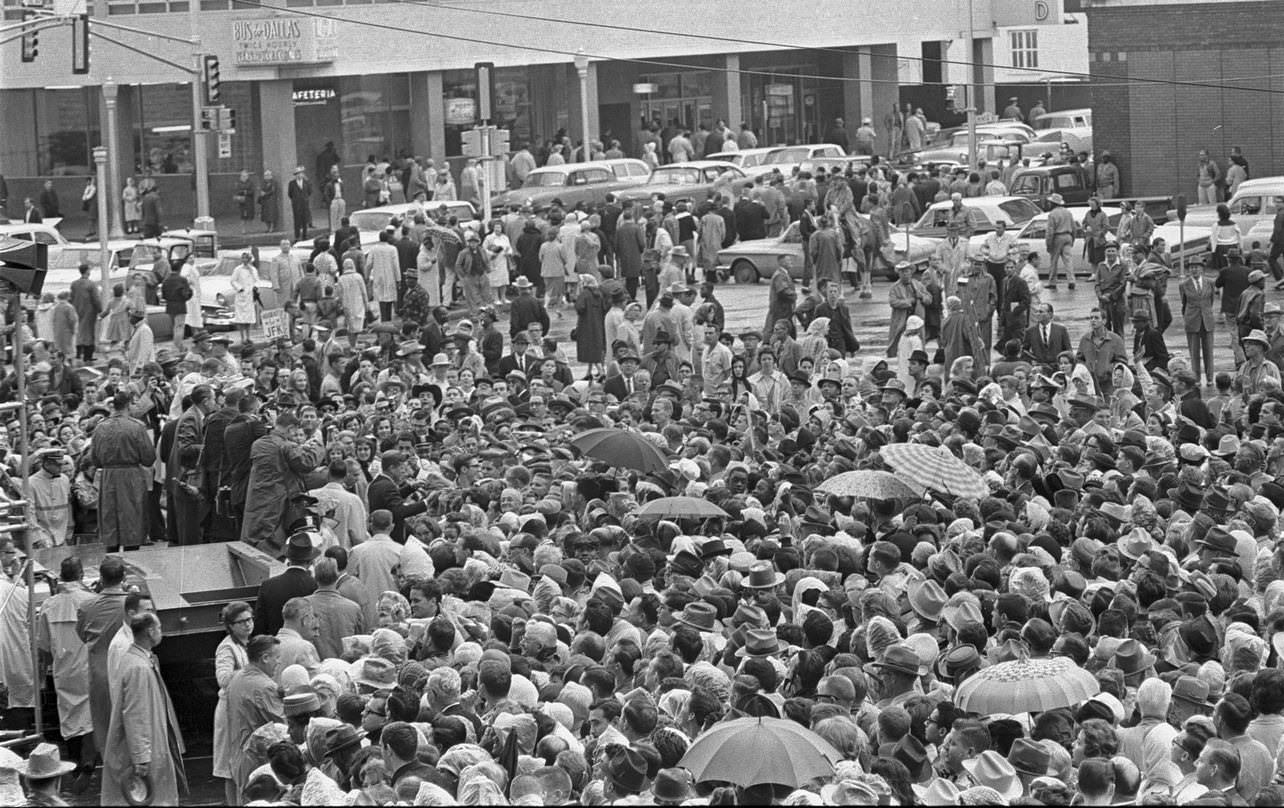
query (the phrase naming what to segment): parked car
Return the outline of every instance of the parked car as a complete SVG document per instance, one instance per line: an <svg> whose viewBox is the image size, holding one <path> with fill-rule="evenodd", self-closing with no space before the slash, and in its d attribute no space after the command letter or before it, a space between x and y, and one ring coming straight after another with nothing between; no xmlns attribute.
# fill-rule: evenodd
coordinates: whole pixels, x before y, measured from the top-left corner
<svg viewBox="0 0 1284 808"><path fill-rule="evenodd" d="M780 236L769 238L739 242L718 252L717 261L719 272L735 279L737 283L755 283L762 279L767 279L774 275L780 256L790 256L793 260L790 274L796 279L801 279L804 265L798 222L794 222ZM918 238L911 238L907 249L903 234L893 234L892 243L896 257L895 262L907 260L914 264L923 264L928 262L934 252L936 242ZM894 271L888 274L894 276Z"/></svg>
<svg viewBox="0 0 1284 808"><path fill-rule="evenodd" d="M455 216L460 222L476 219L476 210L470 202L462 201L450 201L434 202L430 200L422 208L416 203L402 203L352 211L347 214L350 224L362 232L372 232L377 233L387 228L394 218L404 219L417 213L423 211L430 216L435 216L444 206L447 216Z"/></svg>
<svg viewBox="0 0 1284 808"><path fill-rule="evenodd" d="M1022 169L1014 177L1008 192L1015 196L1021 196L1031 200L1043 210L1047 211L1052 206L1047 201L1049 196L1054 193L1060 194L1067 206L1086 205L1093 193L1087 186L1084 173L1079 166L1070 164L1057 164Z"/></svg>
<svg viewBox="0 0 1284 808"><path fill-rule="evenodd" d="M1284 176L1275 176L1248 180L1242 183L1227 205L1232 218L1240 228L1241 232L1246 232L1259 222L1273 220L1278 209L1275 203L1276 197L1284 197ZM1186 224L1210 227L1218 221L1217 204L1188 205ZM1167 212L1168 221L1177 221L1176 209L1171 207Z"/></svg>
<svg viewBox="0 0 1284 808"><path fill-rule="evenodd" d="M800 162L798 166L799 172L807 172L814 175L820 167L828 173L836 173L845 174L849 168L854 170L868 167L871 161L871 155L848 155L844 157L822 157L808 158Z"/></svg>
<svg viewBox="0 0 1284 808"><path fill-rule="evenodd" d="M1039 215L1041 211L1030 200L1016 196L988 196L984 197L966 197L961 201L967 211L973 234L991 232L994 228L994 222L1002 218L1009 227L1019 227ZM947 236L947 224L952 203L948 200L932 204L909 230L914 237L939 240Z"/></svg>
<svg viewBox="0 0 1284 808"><path fill-rule="evenodd" d="M209 330L232 329L231 312L235 295L231 287L231 275L240 262L241 250L227 250L222 252L215 261L202 263L198 267L201 277L201 307ZM261 278L256 287L262 290L261 294L269 294L273 287L270 281ZM276 301L269 299L264 301L265 308L273 308Z"/></svg>
<svg viewBox="0 0 1284 808"><path fill-rule="evenodd" d="M90 279L96 282L101 280L102 249L100 244L68 244L55 252L51 251L48 261L49 265L42 291L56 295L60 292L69 289L72 283L80 278L79 266L84 263L91 267ZM118 240L107 242L109 261L109 281L111 285L127 283L130 271L130 261L135 245L133 240ZM111 287L99 290L105 298L111 296Z"/></svg>
<svg viewBox="0 0 1284 808"><path fill-rule="evenodd" d="M568 208L584 203L601 205L605 200L606 194L625 190L647 182L650 172L645 162L631 158L616 159L548 166L535 169L528 175L522 187L500 193L492 198L492 205L498 207L529 202L537 210L547 209L555 199Z"/></svg>
<svg viewBox="0 0 1284 808"><path fill-rule="evenodd" d="M1066 143L1072 151L1093 153L1093 136L1092 111L1089 107L1048 112L1037 117L1033 124L1039 142Z"/></svg>
<svg viewBox="0 0 1284 808"><path fill-rule="evenodd" d="M766 173L778 167L767 163L767 158L772 154L778 151L783 147L756 147L758 148L745 149L734 152L720 152L707 155L702 159L730 163L741 169L748 176L755 177L762 173Z"/></svg>
<svg viewBox="0 0 1284 808"><path fill-rule="evenodd" d="M844 148L836 144L822 143L790 146L780 148L767 157L766 163L769 168L777 168L786 177L790 176L794 170L803 160L817 158L839 158L848 156Z"/></svg>
<svg viewBox="0 0 1284 808"><path fill-rule="evenodd" d="M646 183L632 186L617 195L622 202L646 201L656 194L663 194L668 202L688 201L695 205L707 200L717 180L730 181L731 193L738 194L740 189L753 183L752 179L734 165L723 162L703 160L661 166L654 170Z"/></svg>
<svg viewBox="0 0 1284 808"><path fill-rule="evenodd" d="M1033 131L1022 125L989 125L977 127L978 157L983 157L990 163L1002 157L1010 160L1022 145L1031 143L1034 139ZM945 163L968 163L970 136L966 128L951 130L948 138L915 152L905 152L897 156L897 163L919 166L938 166ZM1002 146L1001 153L995 146Z"/></svg>

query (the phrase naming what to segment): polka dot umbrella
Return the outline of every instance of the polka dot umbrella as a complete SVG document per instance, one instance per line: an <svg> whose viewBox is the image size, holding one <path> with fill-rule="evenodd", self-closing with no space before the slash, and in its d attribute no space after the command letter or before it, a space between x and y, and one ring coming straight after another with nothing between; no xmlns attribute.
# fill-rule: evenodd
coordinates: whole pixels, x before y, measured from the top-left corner
<svg viewBox="0 0 1284 808"><path fill-rule="evenodd" d="M954 702L966 712L982 715L1032 713L1075 706L1100 693L1100 686L1095 676L1066 657L1034 659L1024 658L996 664L981 670L967 679L956 689Z"/></svg>

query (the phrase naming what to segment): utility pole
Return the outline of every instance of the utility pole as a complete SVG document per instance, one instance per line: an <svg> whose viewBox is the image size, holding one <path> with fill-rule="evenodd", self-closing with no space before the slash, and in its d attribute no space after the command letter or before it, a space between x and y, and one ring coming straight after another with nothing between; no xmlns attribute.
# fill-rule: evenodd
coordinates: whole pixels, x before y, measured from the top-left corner
<svg viewBox="0 0 1284 808"><path fill-rule="evenodd" d="M93 154L99 190L97 198L98 233L103 234L107 232L109 215L108 210L112 204L107 183L107 167L110 152L108 148L100 146L93 149ZM110 269L111 251L108 237L102 235L99 240L100 250L101 294L106 295L111 290L110 277Z"/></svg>
<svg viewBox="0 0 1284 808"><path fill-rule="evenodd" d="M977 149L976 110L977 95L975 53L973 0L968 0L968 37L967 41L968 53L967 63L968 75L968 126L969 158L968 171L975 170L977 165Z"/></svg>
<svg viewBox="0 0 1284 808"><path fill-rule="evenodd" d="M196 14L198 3L189 2L189 18L192 29L191 41L192 45L194 70L192 82L192 146L195 177L196 211L196 219L206 219L210 216L209 199L209 183L206 133L202 126L203 84L203 55L201 51L201 40L197 30Z"/></svg>

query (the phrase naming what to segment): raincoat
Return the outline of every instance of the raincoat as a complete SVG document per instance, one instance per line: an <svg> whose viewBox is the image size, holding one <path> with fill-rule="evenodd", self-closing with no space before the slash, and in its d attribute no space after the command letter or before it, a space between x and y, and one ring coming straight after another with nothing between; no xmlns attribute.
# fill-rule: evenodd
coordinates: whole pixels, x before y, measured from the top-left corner
<svg viewBox="0 0 1284 808"><path fill-rule="evenodd" d="M67 739L89 734L93 729L89 698L89 680L88 647L76 633L78 609L84 604L95 599L95 595L77 584L64 584L73 587L46 600L41 607L37 639L39 648L51 656L53 677L57 698L61 737Z"/></svg>
<svg viewBox="0 0 1284 808"><path fill-rule="evenodd" d="M112 710L107 745L102 749L103 765L101 801L105 805L125 805L124 787L134 765L147 763L153 805L178 805L180 791L187 791L181 758L184 748L177 718L153 654L132 644L122 660L118 678L111 683Z"/></svg>

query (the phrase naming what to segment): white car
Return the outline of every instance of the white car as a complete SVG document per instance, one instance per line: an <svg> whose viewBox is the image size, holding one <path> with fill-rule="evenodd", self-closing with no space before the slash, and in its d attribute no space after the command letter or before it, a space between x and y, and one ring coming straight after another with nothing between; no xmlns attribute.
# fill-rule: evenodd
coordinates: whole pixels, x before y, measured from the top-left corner
<svg viewBox="0 0 1284 808"><path fill-rule="evenodd" d="M1038 116L1033 125L1037 135L1037 143L1066 143L1073 152L1085 151L1091 154L1093 147L1093 134L1092 111L1089 107L1051 112Z"/></svg>
<svg viewBox="0 0 1284 808"><path fill-rule="evenodd" d="M351 225L363 233L367 231L377 233L388 227L393 218L404 218L409 214L413 215L421 210L420 206L412 202L350 211L347 215ZM454 216L461 222L476 219L476 212L471 203L464 201L437 202L429 201L421 208L431 216L435 216L441 208L445 207L448 216Z"/></svg>
<svg viewBox="0 0 1284 808"><path fill-rule="evenodd" d="M1027 198L1015 196L963 197L962 204L967 211L973 234L984 234L993 231L995 221L1004 220L1008 228L1017 228L1041 214L1040 209ZM948 200L932 203L910 230L910 234L921 238L939 240L947 237L947 226L952 202Z"/></svg>
<svg viewBox="0 0 1284 808"><path fill-rule="evenodd" d="M767 157L764 164L765 170L778 169L783 176L787 177L791 176L794 170L802 161L813 158L844 157L848 155L844 148L836 144L821 143L821 144L800 145L780 147Z"/></svg>
<svg viewBox="0 0 1284 808"><path fill-rule="evenodd" d="M766 173L778 167L767 163L767 157L781 150L782 147L758 147L731 152L722 152L706 155L703 159L726 162L730 163L738 167L747 175L753 177Z"/></svg>
<svg viewBox="0 0 1284 808"><path fill-rule="evenodd" d="M220 252L218 257L215 261L197 265L201 276L201 305L203 310L215 312L232 308L234 301L234 293L230 284L231 275L240 262L241 250L225 250ZM271 282L261 278L257 285L260 290L272 290ZM273 301L264 301L265 307L272 308L266 304ZM265 256L264 261L271 259Z"/></svg>

